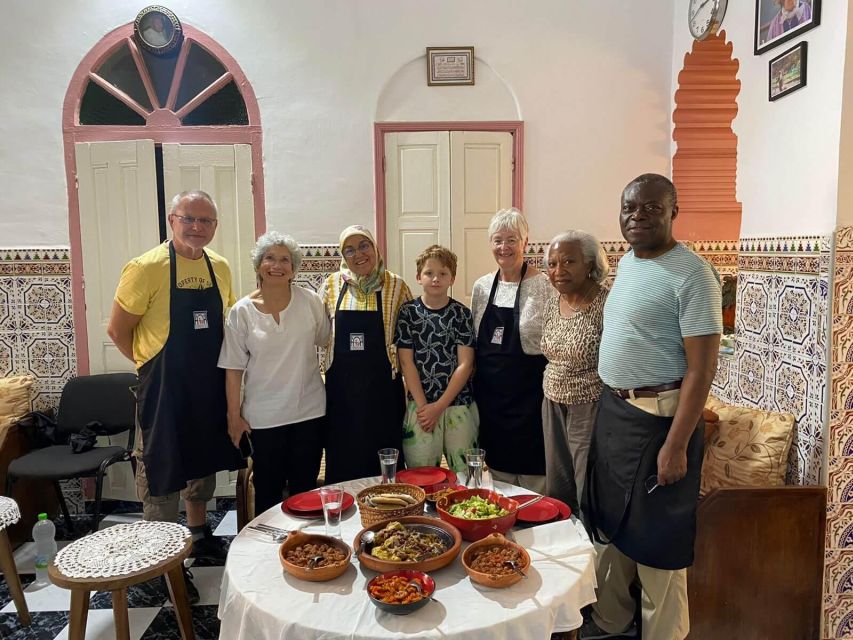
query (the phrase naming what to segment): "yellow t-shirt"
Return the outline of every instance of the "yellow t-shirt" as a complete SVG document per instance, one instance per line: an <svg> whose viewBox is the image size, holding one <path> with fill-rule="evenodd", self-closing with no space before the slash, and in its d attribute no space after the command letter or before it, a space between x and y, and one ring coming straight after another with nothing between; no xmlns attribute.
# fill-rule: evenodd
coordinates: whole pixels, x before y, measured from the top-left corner
<svg viewBox="0 0 853 640"><path fill-rule="evenodd" d="M140 367L160 352L169 336L170 290L170 271L168 241L128 262L123 269L115 296L116 301L127 313L143 316L134 331L133 350L136 367ZM176 254L176 273L177 287L184 289L204 289L212 286L206 261L202 258L191 260ZM205 249L211 262L223 303L223 315L236 301L232 286L231 273L227 260L209 249Z"/></svg>

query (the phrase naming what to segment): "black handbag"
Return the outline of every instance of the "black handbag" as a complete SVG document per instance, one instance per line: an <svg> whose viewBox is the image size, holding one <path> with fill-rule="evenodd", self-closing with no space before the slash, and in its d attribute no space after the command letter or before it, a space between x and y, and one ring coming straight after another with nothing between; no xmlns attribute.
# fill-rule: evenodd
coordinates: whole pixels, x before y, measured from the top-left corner
<svg viewBox="0 0 853 640"><path fill-rule="evenodd" d="M66 438L59 430L55 417L54 409L46 412L30 412L18 420L18 424L23 430L29 441L32 448L37 449L55 445L66 444Z"/></svg>

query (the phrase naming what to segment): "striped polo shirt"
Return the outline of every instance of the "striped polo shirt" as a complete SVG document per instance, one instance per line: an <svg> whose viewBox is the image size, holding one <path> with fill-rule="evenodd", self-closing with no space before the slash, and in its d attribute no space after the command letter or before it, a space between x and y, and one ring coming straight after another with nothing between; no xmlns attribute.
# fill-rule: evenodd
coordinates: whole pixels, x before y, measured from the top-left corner
<svg viewBox="0 0 853 640"><path fill-rule="evenodd" d="M683 378L686 371L686 359L682 338L722 333L721 287L718 275L708 262L680 243L664 254L650 259L637 258L631 250L619 261L617 276L604 308L603 333L600 347L598 371L603 382L612 388L629 389L666 384Z"/></svg>

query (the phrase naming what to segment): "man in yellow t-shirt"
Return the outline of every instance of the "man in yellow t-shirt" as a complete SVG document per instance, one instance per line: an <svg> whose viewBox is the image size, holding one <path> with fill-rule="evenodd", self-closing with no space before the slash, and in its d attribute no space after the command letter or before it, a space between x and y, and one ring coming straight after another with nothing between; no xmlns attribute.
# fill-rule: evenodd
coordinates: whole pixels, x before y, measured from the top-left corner
<svg viewBox="0 0 853 640"><path fill-rule="evenodd" d="M227 433L224 376L217 363L222 340L224 311L235 302L229 266L224 258L204 248L213 240L217 223L217 208L211 197L202 191L181 192L172 202L168 219L174 238L130 261L122 271L107 331L121 353L134 362L138 372L136 453L137 461L137 492L143 504L144 520L177 521L179 496L185 499L188 526L193 536L193 556L223 558L226 552L206 524L206 502L213 497L216 471L244 466Z"/></svg>

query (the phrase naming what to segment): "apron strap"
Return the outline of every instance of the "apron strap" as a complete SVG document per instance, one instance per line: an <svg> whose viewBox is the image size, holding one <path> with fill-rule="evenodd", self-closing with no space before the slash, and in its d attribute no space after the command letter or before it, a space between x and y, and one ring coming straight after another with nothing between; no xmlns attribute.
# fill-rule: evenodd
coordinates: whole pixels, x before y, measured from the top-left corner
<svg viewBox="0 0 853 640"><path fill-rule="evenodd" d="M524 262L521 271L521 276L516 294L514 305L514 315L516 320L518 319L520 306L520 299L521 283L523 282L528 266L527 262ZM493 303L497 287L500 280L500 268L496 273L491 289L488 301L488 306Z"/></svg>
<svg viewBox="0 0 853 640"><path fill-rule="evenodd" d="M176 253L174 248L173 241L169 240L170 274L170 290L174 290L176 287ZM206 251L202 250L205 261L208 268L213 290L214 289L218 294L219 290L212 264Z"/></svg>

